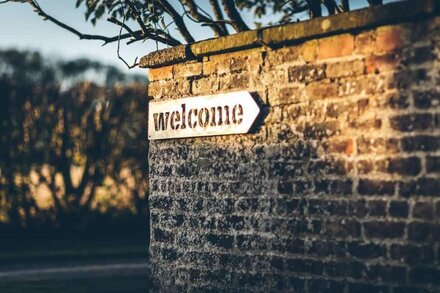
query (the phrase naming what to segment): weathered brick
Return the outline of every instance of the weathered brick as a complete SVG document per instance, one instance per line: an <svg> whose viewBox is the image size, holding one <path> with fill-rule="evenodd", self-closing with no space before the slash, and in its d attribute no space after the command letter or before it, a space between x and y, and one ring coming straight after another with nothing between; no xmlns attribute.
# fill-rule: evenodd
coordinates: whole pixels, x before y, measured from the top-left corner
<svg viewBox="0 0 440 293"><path fill-rule="evenodd" d="M373 31L368 31L366 32L362 32L355 37L355 44L356 52L362 54L370 54L374 52L375 48L375 32Z"/></svg>
<svg viewBox="0 0 440 293"><path fill-rule="evenodd" d="M373 161L367 160L360 160L356 162L356 167L359 174L367 174L373 172L375 168L375 165Z"/></svg>
<svg viewBox="0 0 440 293"><path fill-rule="evenodd" d="M427 46L424 46L412 48L409 49L404 51L403 60L402 60L405 65L418 65L427 62L431 62L435 60L436 58L435 50L432 43Z"/></svg>
<svg viewBox="0 0 440 293"><path fill-rule="evenodd" d="M440 195L440 179L436 178L431 178L421 177L420 179L404 182L399 183L399 194L405 197L420 196L436 196Z"/></svg>
<svg viewBox="0 0 440 293"><path fill-rule="evenodd" d="M376 32L376 41L375 43L377 52L387 52L395 50L401 48L405 43L405 38L404 33L401 27L397 26L385 26L377 29Z"/></svg>
<svg viewBox="0 0 440 293"><path fill-rule="evenodd" d="M410 100L405 92L396 92L398 93L393 93L385 95L385 99L384 100L385 104L380 106L388 107L392 109L407 109L410 105ZM380 99L382 100L382 96Z"/></svg>
<svg viewBox="0 0 440 293"><path fill-rule="evenodd" d="M345 56L353 53L354 49L354 37L349 34L345 34L336 36L324 38L319 40L318 55L318 59L323 59L336 57Z"/></svg>
<svg viewBox="0 0 440 293"><path fill-rule="evenodd" d="M373 265L367 266L366 274L366 278L370 280L386 281L391 281L404 283L406 280L406 267L401 266L383 265Z"/></svg>
<svg viewBox="0 0 440 293"><path fill-rule="evenodd" d="M343 282L332 281L319 279L312 279L308 282L310 282L309 288L310 292L342 292L344 291L345 283Z"/></svg>
<svg viewBox="0 0 440 293"><path fill-rule="evenodd" d="M234 74L220 79L220 90L232 90L245 89L249 87L250 78L248 73L240 73L238 74Z"/></svg>
<svg viewBox="0 0 440 293"><path fill-rule="evenodd" d="M365 65L363 60L353 60L355 61L343 62L339 62L331 63L327 64L325 71L328 78L336 78L340 77L357 76L363 74L364 72Z"/></svg>
<svg viewBox="0 0 440 293"><path fill-rule="evenodd" d="M426 90L428 91L415 91L413 94L414 101L414 105L418 108L423 109L435 108L440 106L440 92L431 90Z"/></svg>
<svg viewBox="0 0 440 293"><path fill-rule="evenodd" d="M349 201L348 210L348 214L354 216L358 217L362 217L366 215L367 213L366 205L366 201L364 200L351 200L353 201Z"/></svg>
<svg viewBox="0 0 440 293"><path fill-rule="evenodd" d="M385 217L387 214L387 202L382 200L371 200L367 202L367 207L368 213L370 216L381 217Z"/></svg>
<svg viewBox="0 0 440 293"><path fill-rule="evenodd" d="M396 69L400 63L400 55L395 53L390 53L392 54L376 55L372 55L367 58L365 62L366 70L367 73L375 73L377 74L383 72L391 71Z"/></svg>
<svg viewBox="0 0 440 293"><path fill-rule="evenodd" d="M406 218L408 215L409 211L409 207L407 202L405 201L391 201L390 204L389 208L389 212L390 216L397 217Z"/></svg>
<svg viewBox="0 0 440 293"><path fill-rule="evenodd" d="M419 151L434 151L439 149L440 147L440 137L436 136L426 135L418 135L414 136L408 136L403 138L402 141L402 148L403 150L408 152Z"/></svg>
<svg viewBox="0 0 440 293"><path fill-rule="evenodd" d="M296 47L287 47L279 49L272 51L268 51L265 60L269 67L274 67L279 65L283 65L287 63L291 63L292 62L297 61L300 55L300 50Z"/></svg>
<svg viewBox="0 0 440 293"><path fill-rule="evenodd" d="M434 210L435 206L431 203L433 202L416 202L413 207L413 211L412 213L414 218L427 219L432 219L434 215Z"/></svg>
<svg viewBox="0 0 440 293"><path fill-rule="evenodd" d="M154 81L159 80L169 79L173 78L173 66L169 65L171 66L167 66L156 68L150 68L149 71L148 77L150 81Z"/></svg>
<svg viewBox="0 0 440 293"><path fill-rule="evenodd" d="M366 179L363 179L359 180L358 190L359 194L364 195L393 195L395 191L395 189L396 183L392 181L372 180Z"/></svg>
<svg viewBox="0 0 440 293"><path fill-rule="evenodd" d="M194 62L196 63L187 63L174 65L174 76L178 78L181 77L186 77L197 76L202 74L202 63L198 62Z"/></svg>
<svg viewBox="0 0 440 293"><path fill-rule="evenodd" d="M233 242L234 240L233 236L225 235L209 234L205 237L207 237L207 241L211 244L218 247L229 249L233 247Z"/></svg>
<svg viewBox="0 0 440 293"><path fill-rule="evenodd" d="M346 215L347 213L347 202L345 201L334 201L324 200L326 201L315 199L310 199L308 202L308 213L311 214L315 214L336 215Z"/></svg>
<svg viewBox="0 0 440 293"><path fill-rule="evenodd" d="M390 255L392 259L410 264L429 264L434 262L434 252L433 247L427 245L423 246L411 245L393 244L390 248Z"/></svg>
<svg viewBox="0 0 440 293"><path fill-rule="evenodd" d="M163 209L169 209L172 207L173 201L171 197L150 197L150 205L152 208Z"/></svg>
<svg viewBox="0 0 440 293"><path fill-rule="evenodd" d="M311 65L307 64L305 65L295 66L289 67L288 72L288 78L290 82L303 82L307 83L324 79L325 77L325 64L323 65Z"/></svg>
<svg viewBox="0 0 440 293"><path fill-rule="evenodd" d="M440 173L440 157L438 156L429 156L427 157L426 158L426 171L430 173Z"/></svg>
<svg viewBox="0 0 440 293"><path fill-rule="evenodd" d="M385 293L389 292L389 290L387 286L374 284L368 284L354 283L350 283L348 289L349 287L349 292L363 293L374 292L381 293Z"/></svg>
<svg viewBox="0 0 440 293"><path fill-rule="evenodd" d="M429 240L431 231L432 231L432 227L431 225L427 223L414 222L409 224L408 225L408 239L412 241L424 241Z"/></svg>
<svg viewBox="0 0 440 293"><path fill-rule="evenodd" d="M361 225L358 221L354 220L334 220L327 222L325 226L325 231L327 235L334 237L356 237L360 236L361 226Z"/></svg>
<svg viewBox="0 0 440 293"><path fill-rule="evenodd" d="M405 227L405 223L401 222L376 221L372 221L363 223L363 227L365 235L370 238L378 238L382 239L391 238L398 238L403 236L404 231Z"/></svg>
<svg viewBox="0 0 440 293"><path fill-rule="evenodd" d="M174 236L171 232L159 229L155 229L153 232L155 240L161 242L173 242L174 240Z"/></svg>
<svg viewBox="0 0 440 293"><path fill-rule="evenodd" d="M378 170L381 172L394 173L411 176L415 176L419 174L421 170L421 162L420 158L416 157L410 157L406 158L391 158L379 161L378 164Z"/></svg>
<svg viewBox="0 0 440 293"><path fill-rule="evenodd" d="M198 79L197 79L192 82L191 91L192 93L196 95L200 95L204 94L211 93L218 91L219 87L219 81L217 78L213 77L206 77Z"/></svg>
<svg viewBox="0 0 440 293"><path fill-rule="evenodd" d="M359 261L355 261L349 260L351 261L343 261L345 262L337 261L331 261L324 263L325 271L326 275L332 279L332 277L344 277L344 279L348 278L353 279L358 279L358 280L362 278L365 270L365 266ZM346 282L343 283L346 284ZM328 291L323 291L326 292Z"/></svg>
<svg viewBox="0 0 440 293"><path fill-rule="evenodd" d="M279 90L278 94L278 98L279 104L289 104L301 102L301 101L303 97L303 93L301 89L297 87L284 87Z"/></svg>
<svg viewBox="0 0 440 293"><path fill-rule="evenodd" d="M355 148L353 139L343 139L341 140L332 140L324 142L323 146L327 154L328 153L344 154L349 156L353 154L355 150Z"/></svg>
<svg viewBox="0 0 440 293"><path fill-rule="evenodd" d="M287 265L287 269L290 271L295 272L308 273L317 275L321 275L323 271L323 268L320 262L312 259L289 259L286 261Z"/></svg>
<svg viewBox="0 0 440 293"><path fill-rule="evenodd" d="M337 84L333 83L314 82L309 84L306 87L306 93L308 98L312 100L318 100L337 96L339 91L338 92L338 88Z"/></svg>
<svg viewBox="0 0 440 293"><path fill-rule="evenodd" d="M409 114L397 116L390 118L390 124L393 129L399 131L405 132L421 130L428 130L432 128L433 124L433 118L431 114Z"/></svg>
<svg viewBox="0 0 440 293"><path fill-rule="evenodd" d="M364 259L373 259L383 257L385 257L387 252L386 246L369 242L362 242L359 241L355 242L351 242L347 244L347 250L349 254L357 258Z"/></svg>
<svg viewBox="0 0 440 293"><path fill-rule="evenodd" d="M419 268L414 268L410 270L410 280L417 284L439 284L440 282L440 270L437 268L421 267L417 267Z"/></svg>
<svg viewBox="0 0 440 293"><path fill-rule="evenodd" d="M344 256L346 253L346 246L344 242L342 241L337 241L327 240L329 241L321 240L316 240L307 244L307 253L311 255L315 255L321 257L325 257L329 256L340 257Z"/></svg>
<svg viewBox="0 0 440 293"><path fill-rule="evenodd" d="M390 154L395 153L399 151L398 140L393 138L370 138L361 136L357 141L357 151L361 154Z"/></svg>
<svg viewBox="0 0 440 293"><path fill-rule="evenodd" d="M351 194L352 192L353 186L353 182L350 180L322 180L320 179L315 181L315 192L317 193L321 193L339 195L344 195Z"/></svg>

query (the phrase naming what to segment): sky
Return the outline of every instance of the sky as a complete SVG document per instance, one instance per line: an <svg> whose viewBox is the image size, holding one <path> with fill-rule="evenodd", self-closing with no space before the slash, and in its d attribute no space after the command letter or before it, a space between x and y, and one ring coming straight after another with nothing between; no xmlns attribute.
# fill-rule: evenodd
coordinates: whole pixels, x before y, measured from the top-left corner
<svg viewBox="0 0 440 293"><path fill-rule="evenodd" d="M26 3L10 2L0 5L0 49L13 48L35 50L42 52L46 57L60 59L73 59L83 57L100 61L107 64L113 64L122 69L127 68L116 56L117 42L101 46L103 42L91 40L81 40L75 35L63 29L48 21L43 21L41 17L34 13L31 6ZM112 36L119 34L119 27L104 20L98 21L96 27L85 21L84 12L84 7L75 8L75 0L40 0L39 3L46 13L55 17L84 33ZM141 57L156 49L156 44L151 41L146 43L138 42L127 46L122 41L121 54L128 63L133 63L136 57ZM204 29L197 28L194 34L199 40L211 37ZM352 9L367 5L367 0L355 0L351 2ZM136 68L129 71L133 73L146 74L145 69ZM250 13L244 15L248 23L252 23ZM206 4L207 0L196 0ZM189 29L198 27L194 25ZM271 20L269 15L267 20Z"/></svg>

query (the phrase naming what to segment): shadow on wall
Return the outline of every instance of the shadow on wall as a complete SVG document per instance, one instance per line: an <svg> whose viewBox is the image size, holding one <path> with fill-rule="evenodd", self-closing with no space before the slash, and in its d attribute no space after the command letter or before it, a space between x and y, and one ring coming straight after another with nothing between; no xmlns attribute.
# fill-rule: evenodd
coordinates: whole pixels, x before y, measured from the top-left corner
<svg viewBox="0 0 440 293"><path fill-rule="evenodd" d="M221 290L239 288L252 289L274 288L313 292L330 291L373 291L438 289L439 261L437 257L439 244L440 180L438 86L440 41L438 28L439 18L431 20L377 28L354 35L346 34L308 41L300 45L262 52L258 49L209 57L210 66L230 69L184 79L174 78L173 85L190 81L191 86L180 87L171 97L188 94L208 94L216 91L255 90L271 106L263 126L253 135L160 141L150 141L150 199L152 231L150 253L153 282L163 287ZM167 82L157 81L162 87L156 96L154 89L149 94L160 100ZM257 67L255 60L262 59Z"/></svg>

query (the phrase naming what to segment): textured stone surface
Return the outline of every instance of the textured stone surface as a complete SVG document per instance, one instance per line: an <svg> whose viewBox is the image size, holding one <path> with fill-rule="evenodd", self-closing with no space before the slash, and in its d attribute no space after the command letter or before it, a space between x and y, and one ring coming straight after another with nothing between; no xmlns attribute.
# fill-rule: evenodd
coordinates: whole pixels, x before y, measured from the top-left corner
<svg viewBox="0 0 440 293"><path fill-rule="evenodd" d="M139 66L142 68L153 68L165 66L170 65L188 60L194 59L194 57L189 50L188 46L184 45L179 45L181 46L177 46L161 50L152 52L149 54L141 58Z"/></svg>
<svg viewBox="0 0 440 293"><path fill-rule="evenodd" d="M182 62L195 60L202 57L228 52L241 51L246 49L264 46L277 47L291 43L298 43L315 38L332 35L337 35L343 32L355 32L369 27L395 23L428 16L438 14L440 5L437 0L408 0L376 7L358 10L347 13L334 15L323 18L318 18L305 21L244 32L223 37L205 40L187 45L182 45L153 52L141 58L139 67L146 68L152 68L175 64ZM377 40L376 44L379 51L391 51L398 46L402 46L403 36L400 35L400 28L393 30L384 27L382 32L376 34ZM357 42L364 42L367 46L359 46L358 50L370 50L368 43L370 39L368 35L359 35ZM314 56L307 54L303 56L306 61ZM351 48L344 46L344 50ZM334 49L333 55L338 50Z"/></svg>
<svg viewBox="0 0 440 293"><path fill-rule="evenodd" d="M267 117L254 134L159 141L151 141L149 151L151 230L150 254L151 282L161 291L247 291L348 292L440 292L440 106L440 26L438 17L405 23L360 30L355 33L318 38L293 46L276 49L255 49L206 57L201 61L177 64L165 69L164 78L150 82L149 95L151 99L160 100L238 90L254 91L262 101ZM347 44L342 53L337 53L342 43ZM323 46L328 50L324 59Z"/></svg>

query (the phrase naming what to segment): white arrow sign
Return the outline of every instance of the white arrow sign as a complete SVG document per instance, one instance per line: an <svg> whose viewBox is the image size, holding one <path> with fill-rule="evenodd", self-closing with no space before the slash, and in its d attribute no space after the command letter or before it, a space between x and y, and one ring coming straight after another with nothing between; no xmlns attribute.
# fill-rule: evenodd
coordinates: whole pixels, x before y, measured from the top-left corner
<svg viewBox="0 0 440 293"><path fill-rule="evenodd" d="M149 102L148 132L149 140L191 137L236 134L242 134L248 132L261 110L249 92L242 91L228 93L205 96L193 97L156 102Z"/></svg>

